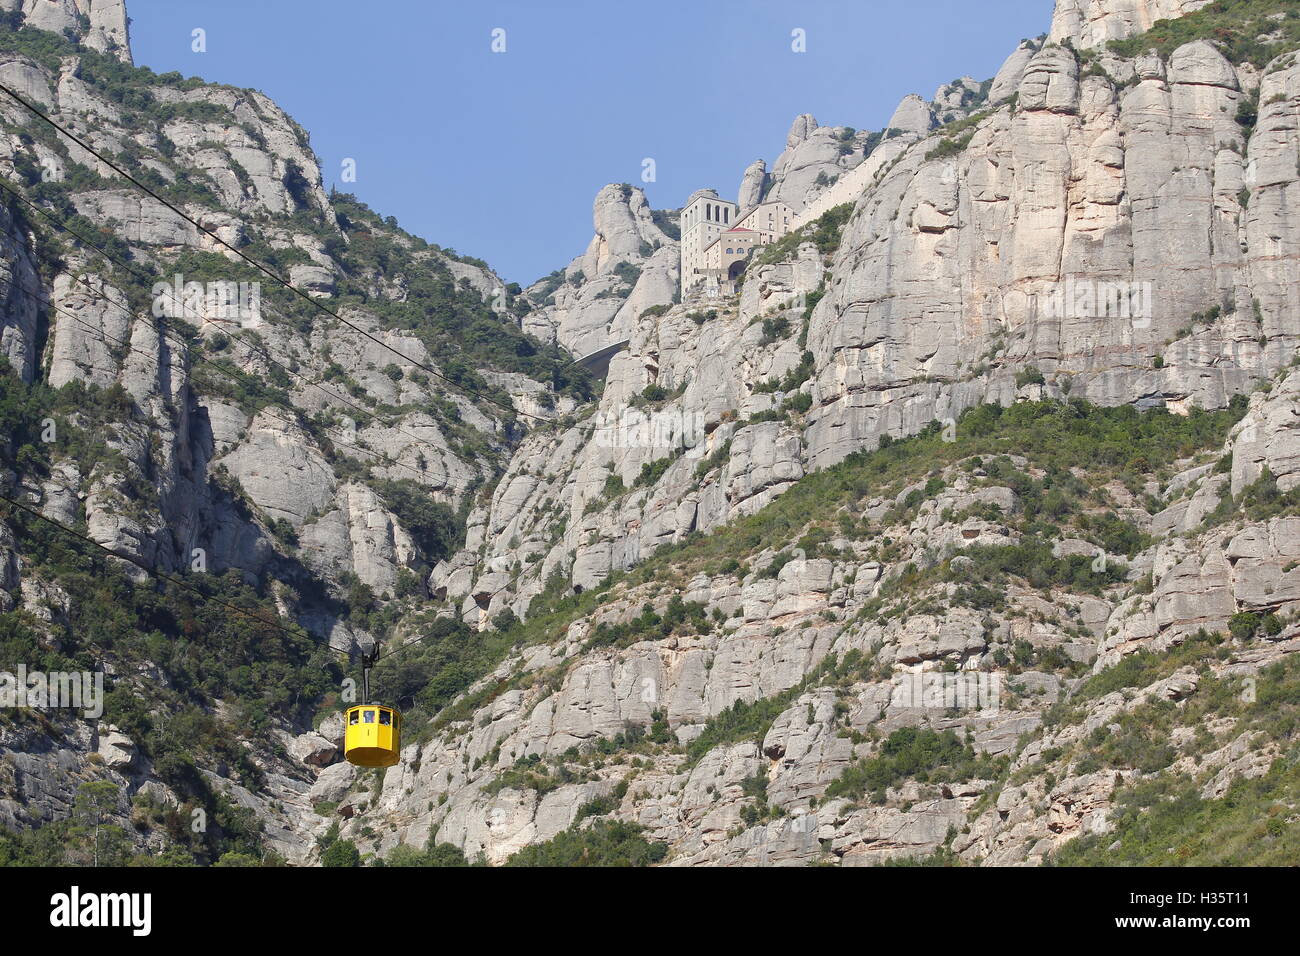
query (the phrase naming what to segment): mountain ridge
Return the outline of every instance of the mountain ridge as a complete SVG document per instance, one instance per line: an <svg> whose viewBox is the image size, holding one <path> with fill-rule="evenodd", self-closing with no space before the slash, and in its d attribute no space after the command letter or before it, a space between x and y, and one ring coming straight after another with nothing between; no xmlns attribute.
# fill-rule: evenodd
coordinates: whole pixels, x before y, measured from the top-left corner
<svg viewBox="0 0 1300 956"><path fill-rule="evenodd" d="M161 323L140 272L212 283L256 278L188 223L4 101L0 169L23 198L0 206L3 318L4 491L128 561L60 549L57 533L10 508L0 526L0 633L8 653L51 665L108 658L115 679L104 719L0 719L0 855L35 860L84 813L85 785L109 783L124 854L170 861L536 863L588 851L635 863L859 865L909 859L987 865L1154 858L1132 818L1164 791L1213 815L1228 795L1283 808L1258 840L1281 860L1296 848L1291 686L1299 642L1296 242L1286 203L1295 189L1300 75L1284 19L1273 44L1205 39L1222 5L1170 0L1059 0L1046 38L1021 43L989 82L966 78L904 102L879 133L796 119L772 168L753 162L740 177L741 204L776 196L803 215L795 233L751 259L736 297L679 301L675 211L651 209L642 189L614 183L598 191L588 249L527 289L506 286L486 265L416 239L349 196L325 193L307 135L265 95L132 68L128 48L88 52L60 33L8 32L0 49L0 79L85 133L171 201L347 319L344 325L268 283L256 326L215 322L204 306ZM402 762L383 773L339 761L341 656L379 636L394 650L376 685L408 714ZM87 46L113 36L121 4L60 3ZM570 360L624 340L600 390ZM150 585L139 563L182 574L212 600ZM217 598L287 622L280 630L215 615ZM45 227L36 208L98 240L106 255ZM200 808L220 824L196 836L176 824ZM1129 55L1149 29L1178 40ZM102 626L88 626L98 603L116 610ZM1243 853L1238 820L1222 852Z"/></svg>

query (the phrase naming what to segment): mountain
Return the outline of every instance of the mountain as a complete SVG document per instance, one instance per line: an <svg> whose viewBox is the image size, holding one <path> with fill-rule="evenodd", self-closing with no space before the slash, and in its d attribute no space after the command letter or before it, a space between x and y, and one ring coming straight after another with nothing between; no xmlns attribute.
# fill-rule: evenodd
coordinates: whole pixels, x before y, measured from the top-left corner
<svg viewBox="0 0 1300 956"><path fill-rule="evenodd" d="M28 27L67 36L96 52L110 55L127 64L132 62L129 35L129 23L124 0L0 0L0 10L6 18L6 26L13 30Z"/></svg>
<svg viewBox="0 0 1300 956"><path fill-rule="evenodd" d="M996 76L909 97L872 133L797 116L776 159L738 170L740 206L785 202L798 228L751 259L736 297L680 299L681 211L652 209L640 188L612 183L594 199L592 243L566 267L524 289L505 286L486 264L425 242L346 195L325 193L306 133L263 94L131 67L122 3L12 6L0 44L0 82L140 180L138 186L2 92L0 245L4 521L0 526L0 627L6 658L51 670L105 669L112 692L98 721L39 711L0 715L0 859L31 860L74 851L76 826L95 792L121 823L120 854L179 860L537 864L587 859L668 865L1237 863L1294 861L1297 846L1296 651L1300 646L1300 406L1297 227L1300 19L1284 0L1059 0L1047 34L1018 44ZM403 761L385 773L340 762L339 681L358 672L346 655L378 636L391 649L375 687L407 714ZM253 319L213 319L211 299L159 316L187 283L262 283ZM602 385L572 360L614 350ZM198 810L213 823L196 835L184 825Z"/></svg>

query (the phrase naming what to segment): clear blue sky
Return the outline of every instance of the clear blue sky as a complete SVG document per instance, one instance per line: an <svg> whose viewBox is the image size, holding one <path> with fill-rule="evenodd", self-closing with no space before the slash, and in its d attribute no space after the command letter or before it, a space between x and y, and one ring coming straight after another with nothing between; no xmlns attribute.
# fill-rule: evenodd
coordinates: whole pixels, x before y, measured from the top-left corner
<svg viewBox="0 0 1300 956"><path fill-rule="evenodd" d="M655 208L678 208L695 188L711 187L732 198L745 166L755 158L775 161L794 115L811 111L822 124L881 129L904 94L917 91L928 99L939 85L963 75L989 78L1021 39L1047 31L1054 0L375 0L127 0L136 62L164 73L170 70L267 92L308 130L327 179L430 241L485 259L509 281L530 282L579 255L592 235L591 201L608 181L642 184ZM344 158L357 160L357 183L339 184ZM656 160L657 182L641 183L642 159ZM806 31L807 53L791 52L791 30ZM206 30L207 53L191 51L193 29ZM493 29L505 29L506 53L491 52Z"/></svg>

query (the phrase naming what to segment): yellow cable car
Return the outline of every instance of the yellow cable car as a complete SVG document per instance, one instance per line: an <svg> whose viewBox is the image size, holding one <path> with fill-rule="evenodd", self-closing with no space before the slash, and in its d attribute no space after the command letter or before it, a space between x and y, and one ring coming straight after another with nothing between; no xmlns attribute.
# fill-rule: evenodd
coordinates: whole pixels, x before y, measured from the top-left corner
<svg viewBox="0 0 1300 956"><path fill-rule="evenodd" d="M394 708L375 704L364 704L350 707L345 714L345 756L349 763L362 767L375 768L395 765L399 760L401 732L401 713Z"/></svg>
<svg viewBox="0 0 1300 956"><path fill-rule="evenodd" d="M363 703L349 708L345 711L345 727L344 750L347 761L357 766L371 768L394 766L399 762L401 742L401 713L395 708L372 703L369 699L369 672L379 656L379 644L362 653Z"/></svg>

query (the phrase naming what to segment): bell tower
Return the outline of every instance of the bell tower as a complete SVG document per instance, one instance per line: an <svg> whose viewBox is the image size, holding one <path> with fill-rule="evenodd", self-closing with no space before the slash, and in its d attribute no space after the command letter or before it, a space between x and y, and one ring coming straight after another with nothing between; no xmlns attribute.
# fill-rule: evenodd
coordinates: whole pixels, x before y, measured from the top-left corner
<svg viewBox="0 0 1300 956"><path fill-rule="evenodd" d="M683 296L704 277L700 272L705 266L705 250L724 232L737 225L739 208L736 203L720 199L714 190L708 190L696 195L683 211L681 217L681 291Z"/></svg>

